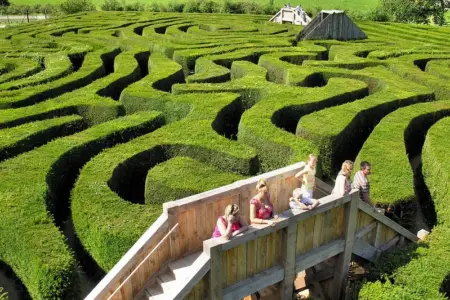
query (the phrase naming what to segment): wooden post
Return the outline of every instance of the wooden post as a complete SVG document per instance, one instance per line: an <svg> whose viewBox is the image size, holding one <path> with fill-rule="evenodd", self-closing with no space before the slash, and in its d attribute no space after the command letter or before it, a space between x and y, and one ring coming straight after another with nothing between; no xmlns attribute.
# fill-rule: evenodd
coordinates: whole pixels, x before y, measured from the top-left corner
<svg viewBox="0 0 450 300"><path fill-rule="evenodd" d="M221 245L209 248L210 262L210 271L209 282L208 295L209 299L219 300L223 300L223 293L222 280L223 282L222 273L222 257L223 251L222 253Z"/></svg>
<svg viewBox="0 0 450 300"><path fill-rule="evenodd" d="M356 230L358 210L358 205L359 197L357 192L351 194L351 201L345 205L344 220L344 237L345 239L344 252L340 254L335 270L332 288L329 292L332 299L342 299L344 293L344 287L346 286L348 275L353 249L354 241L354 237Z"/></svg>
<svg viewBox="0 0 450 300"><path fill-rule="evenodd" d="M170 246L170 250L171 258L174 260L181 256L179 238L179 225L172 233L169 238ZM175 226L178 222L178 207L172 207L168 208L165 208L165 211L167 211L168 218L168 222L169 230Z"/></svg>
<svg viewBox="0 0 450 300"><path fill-rule="evenodd" d="M30 22L29 17L29 11L27 8L26 12L27 22L29 23Z"/></svg>
<svg viewBox="0 0 450 300"><path fill-rule="evenodd" d="M296 249L297 227L297 223L291 223L287 227L283 229L282 248L282 262L284 269L284 278L281 283L280 294L280 299L292 300L293 289L295 277L295 267Z"/></svg>

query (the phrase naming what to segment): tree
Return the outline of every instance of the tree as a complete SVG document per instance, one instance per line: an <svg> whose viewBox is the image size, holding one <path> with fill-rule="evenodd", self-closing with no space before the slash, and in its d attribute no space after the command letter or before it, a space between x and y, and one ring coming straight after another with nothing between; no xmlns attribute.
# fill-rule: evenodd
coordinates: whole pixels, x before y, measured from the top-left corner
<svg viewBox="0 0 450 300"><path fill-rule="evenodd" d="M9 0L0 0L0 6L10 6L10 4Z"/></svg>
<svg viewBox="0 0 450 300"><path fill-rule="evenodd" d="M445 10L442 0L381 0L381 10L388 15L391 20L397 22L427 24L431 21L439 25L443 25L445 20L444 16Z"/></svg>
<svg viewBox="0 0 450 300"><path fill-rule="evenodd" d="M65 14L72 14L87 11L94 11L96 10L94 5L91 0L66 0L60 4L59 7L61 11Z"/></svg>

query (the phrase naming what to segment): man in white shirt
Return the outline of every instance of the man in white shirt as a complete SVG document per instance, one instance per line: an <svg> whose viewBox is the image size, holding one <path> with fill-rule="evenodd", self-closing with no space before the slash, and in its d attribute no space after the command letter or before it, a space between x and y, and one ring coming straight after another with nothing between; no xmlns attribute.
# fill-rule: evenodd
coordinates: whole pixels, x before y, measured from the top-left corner
<svg viewBox="0 0 450 300"><path fill-rule="evenodd" d="M360 171L356 172L356 173L353 180L353 188L359 190L359 198L363 201L369 204L371 204L370 199L370 184L368 180L368 175L372 174L371 173L371 165L370 163L366 161L362 161L360 165Z"/></svg>

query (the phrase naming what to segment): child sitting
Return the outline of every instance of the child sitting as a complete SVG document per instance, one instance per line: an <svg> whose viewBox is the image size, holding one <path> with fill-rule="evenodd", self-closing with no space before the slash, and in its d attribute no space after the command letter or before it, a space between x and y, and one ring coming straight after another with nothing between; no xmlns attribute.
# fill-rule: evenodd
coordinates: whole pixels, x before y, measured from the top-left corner
<svg viewBox="0 0 450 300"><path fill-rule="evenodd" d="M294 196L289 199L290 200L289 205L291 209L296 209L311 210L319 205L320 203L318 200L307 197L302 197L302 192L301 188L297 188L293 190L293 195Z"/></svg>

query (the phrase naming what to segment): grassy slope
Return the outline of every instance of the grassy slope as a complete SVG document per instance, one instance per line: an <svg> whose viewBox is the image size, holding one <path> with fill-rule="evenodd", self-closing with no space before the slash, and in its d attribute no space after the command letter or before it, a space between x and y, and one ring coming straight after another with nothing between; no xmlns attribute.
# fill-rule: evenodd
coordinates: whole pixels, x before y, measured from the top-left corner
<svg viewBox="0 0 450 300"><path fill-rule="evenodd" d="M318 7L322 9L341 9L358 10L360 11L367 10L376 6L379 0L310 0L300 0L296 1L282 0L275 0L275 5L280 6L280 8L284 4L289 2L293 7L300 3L305 9L312 9ZM31 5L48 3L55 4L59 3L63 0L13 0L9 2L16 4L26 4ZM127 3L133 3L139 1L145 4L151 3L153 1L160 3L167 3L171 1L185 2L188 0L126 0ZM105 0L91 0L99 7ZM264 4L266 4L270 1L269 0L255 0ZM218 2L222 2L222 0L214 0Z"/></svg>

